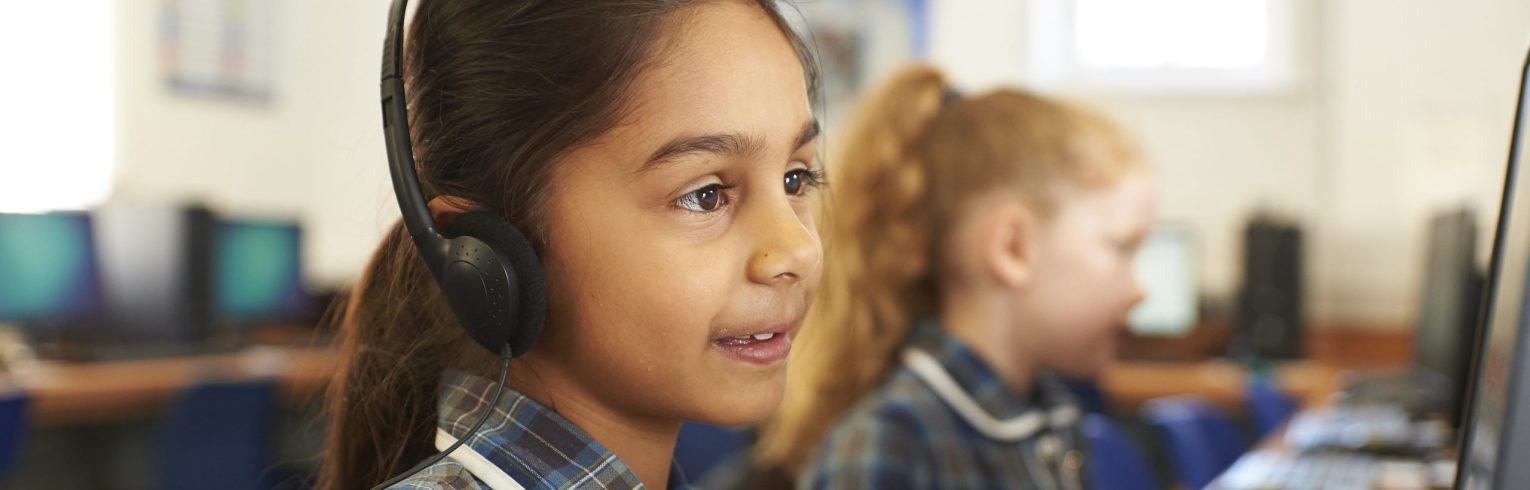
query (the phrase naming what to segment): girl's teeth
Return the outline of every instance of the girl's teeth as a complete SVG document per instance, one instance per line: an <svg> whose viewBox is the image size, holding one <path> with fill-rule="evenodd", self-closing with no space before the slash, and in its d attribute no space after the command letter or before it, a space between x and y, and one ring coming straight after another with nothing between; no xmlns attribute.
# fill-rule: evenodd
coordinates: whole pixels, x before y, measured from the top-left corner
<svg viewBox="0 0 1530 490"><path fill-rule="evenodd" d="M731 343L742 343L766 341L774 338L778 334L774 333L762 333L758 334L750 334L726 338L725 340Z"/></svg>

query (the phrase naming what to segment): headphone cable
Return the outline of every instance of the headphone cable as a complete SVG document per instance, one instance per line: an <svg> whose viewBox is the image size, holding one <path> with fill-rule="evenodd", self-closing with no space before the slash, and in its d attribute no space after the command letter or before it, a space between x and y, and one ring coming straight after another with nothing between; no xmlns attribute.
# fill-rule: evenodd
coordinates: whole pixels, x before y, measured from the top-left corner
<svg viewBox="0 0 1530 490"><path fill-rule="evenodd" d="M433 465L454 452L468 440L472 435L476 434L481 427L494 412L503 393L511 358L508 346L501 351L501 357L503 361L500 376L491 400L484 413L468 432L467 436L459 438L455 443L445 450L429 459L423 461L407 471L371 488L371 490L382 490L414 475L426 468Z"/></svg>

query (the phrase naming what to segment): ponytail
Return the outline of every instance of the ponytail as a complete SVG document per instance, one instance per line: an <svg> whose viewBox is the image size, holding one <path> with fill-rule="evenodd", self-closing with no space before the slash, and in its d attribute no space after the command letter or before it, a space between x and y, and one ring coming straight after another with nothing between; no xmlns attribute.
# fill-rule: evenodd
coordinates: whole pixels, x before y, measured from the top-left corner
<svg viewBox="0 0 1530 490"><path fill-rule="evenodd" d="M341 322L341 359L346 359L328 389L330 430L318 488L328 489L367 488L400 473L436 451L431 443L437 422L437 394L443 373L451 368L480 374L491 371L496 359L470 341L451 313L400 221L392 227L370 261L349 302Z"/></svg>
<svg viewBox="0 0 1530 490"><path fill-rule="evenodd" d="M933 279L930 272L932 226L928 203L929 164L914 150L942 106L950 87L942 75L929 67L915 67L901 72L863 101L837 145L844 151L829 163L834 196L824 209L825 271L823 287L798 336L788 372L788 390L775 417L769 422L757 448L756 457L760 467L794 476L808 460L826 431L851 404L875 387L892 367L898 350L916 318L934 313Z"/></svg>

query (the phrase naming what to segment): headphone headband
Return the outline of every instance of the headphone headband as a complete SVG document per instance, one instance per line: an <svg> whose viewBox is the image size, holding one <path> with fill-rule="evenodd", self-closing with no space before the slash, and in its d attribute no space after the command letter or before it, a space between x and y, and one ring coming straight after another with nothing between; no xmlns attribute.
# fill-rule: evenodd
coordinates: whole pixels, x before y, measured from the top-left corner
<svg viewBox="0 0 1530 490"><path fill-rule="evenodd" d="M413 156L403 79L403 46L407 0L394 0L390 11L381 72L381 101L385 138L392 182L403 219L412 238L433 275L440 279L449 248L448 240L436 229L420 185Z"/></svg>

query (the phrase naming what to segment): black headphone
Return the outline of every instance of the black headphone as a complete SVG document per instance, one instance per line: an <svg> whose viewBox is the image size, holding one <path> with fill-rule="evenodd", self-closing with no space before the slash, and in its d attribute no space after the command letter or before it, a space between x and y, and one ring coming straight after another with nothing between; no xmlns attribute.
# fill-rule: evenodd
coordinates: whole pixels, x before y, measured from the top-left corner
<svg viewBox="0 0 1530 490"><path fill-rule="evenodd" d="M418 250L462 326L477 343L494 353L514 357L525 353L537 341L545 319L546 309L545 283L539 260L530 243L515 226L488 211L466 213L451 221L444 236L437 231L419 183L413 158L402 71L402 63L406 0L393 0L384 49L381 79L381 106L392 184L407 228Z"/></svg>
<svg viewBox="0 0 1530 490"><path fill-rule="evenodd" d="M392 1L382 61L381 84L382 114L391 178L403 218L411 238L462 327L475 342L503 359L500 378L488 407L469 432L476 433L493 412L502 395L510 359L523 354L534 345L542 329L546 313L545 281L539 260L529 241L514 225L489 212L470 212L457 217L447 227L445 236L437 231L417 176L412 151L402 70L402 58L407 0ZM373 488L385 488L404 480L456 451L469 437L460 437L451 447Z"/></svg>

